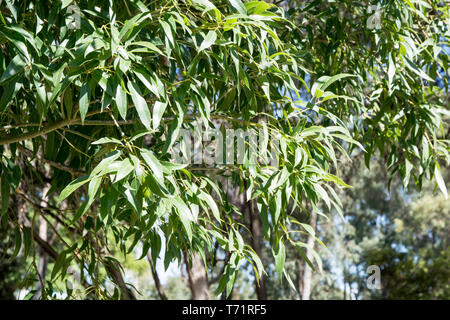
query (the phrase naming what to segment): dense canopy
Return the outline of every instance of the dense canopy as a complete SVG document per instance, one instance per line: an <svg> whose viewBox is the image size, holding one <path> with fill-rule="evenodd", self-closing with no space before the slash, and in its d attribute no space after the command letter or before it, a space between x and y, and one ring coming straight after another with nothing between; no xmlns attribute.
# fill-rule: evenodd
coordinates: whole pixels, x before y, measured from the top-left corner
<svg viewBox="0 0 450 320"><path fill-rule="evenodd" d="M311 266L321 268L321 258L303 236L316 237L309 220L313 213L325 216L332 210L342 214L342 204L336 190L350 187L340 173L352 158L363 153L368 167L373 156L382 158L391 178L400 176L405 187L414 182L420 188L424 179L432 180L443 194L448 195L439 167L449 165L448 98L449 8L436 1L378 1L378 9L363 1L231 1L187 0L151 1L137 0L107 1L5 1L0 4L0 131L2 228L12 230L6 252L11 260L21 252L30 264L31 282L39 282L43 299L58 291L71 296L73 281L86 288L85 295L97 298L133 298L137 293L124 281L117 252L155 261L162 257L167 268L172 261L188 264L191 287L200 286L219 261L223 264L216 292L229 294L243 261L251 262L258 285L265 273L261 258L261 241L266 240L275 258L276 271L296 288L285 268L286 248L293 247ZM35 258L42 250L54 263L46 279L41 277ZM184 132L201 135L200 149L181 139ZM243 154L222 153L218 151L239 149L239 142L246 146ZM45 222L53 239L39 233L39 225ZM173 161L181 154L193 156L187 161ZM237 137L226 138L233 128ZM199 292L194 297L205 298L209 295ZM305 219L299 218L299 212L307 213ZM59 289L51 286L58 279Z"/></svg>

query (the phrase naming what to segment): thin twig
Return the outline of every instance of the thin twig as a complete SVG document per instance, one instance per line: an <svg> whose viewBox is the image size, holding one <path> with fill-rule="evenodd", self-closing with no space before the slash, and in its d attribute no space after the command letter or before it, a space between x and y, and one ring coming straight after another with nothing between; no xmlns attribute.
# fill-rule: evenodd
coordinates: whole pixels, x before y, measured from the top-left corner
<svg viewBox="0 0 450 320"><path fill-rule="evenodd" d="M0 139L0 145L4 145L31 139L44 135L63 127L74 124L81 123L81 118L74 119L70 119L66 118L66 119L61 120L54 123L45 127L40 130L17 135L15 136L11 136ZM105 112L105 110L96 110L86 114L86 117L98 114Z"/></svg>
<svg viewBox="0 0 450 320"><path fill-rule="evenodd" d="M34 153L30 150L26 148L19 144L18 149L27 156L31 158L35 158L39 161L48 163L49 165L61 170L65 171L77 176L82 176L87 174L86 172L75 169L71 167L66 166L60 163L47 159L44 158L38 154L34 155Z"/></svg>

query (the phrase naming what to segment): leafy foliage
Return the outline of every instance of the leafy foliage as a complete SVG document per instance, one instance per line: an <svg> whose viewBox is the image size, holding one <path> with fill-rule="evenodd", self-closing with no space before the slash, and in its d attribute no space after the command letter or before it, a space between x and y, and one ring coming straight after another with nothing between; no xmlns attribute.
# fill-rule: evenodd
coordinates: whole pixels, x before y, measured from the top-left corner
<svg viewBox="0 0 450 320"><path fill-rule="evenodd" d="M114 298L127 296L130 290L116 277L121 265L109 252L109 235L124 254L131 254L138 243L142 243L142 259L149 249L154 260L162 254L165 266L197 253L207 265L217 247L230 255L216 293L230 293L242 260L250 261L258 279L265 272L259 256L241 235L246 233L245 210L256 211L261 218L265 236L276 259L277 272L292 282L285 270L286 246L296 246L301 253L307 245L287 231L288 224L298 224L303 232L313 233L308 224L296 220L294 210L319 211L321 205L341 212L341 202L334 188L349 187L339 177L338 155L350 155L356 148L364 150L368 161L377 150L385 157L392 176L399 173L407 184L412 176L420 187L423 177L435 178L440 189L446 194L445 183L440 175L439 160L449 161L448 144L443 132L448 111L443 101L442 87L433 82L440 74L448 91L448 58L440 46L449 42L448 25L440 23L449 17L433 19L424 16L429 6L422 2L396 1L388 5L386 13L395 17L395 23L382 25L386 35L363 27L361 20L338 18L339 7L317 1L286 11L268 2L188 0L174 1L76 1L80 14L74 16L73 1L9 1L1 5L0 55L1 88L2 224L15 226L18 251L24 244L24 256L31 253L34 228L10 207L10 199L20 197L29 202L35 215L48 216L63 227L51 278L66 279L70 267L77 266L82 279L90 280L89 290L97 297ZM198 129L197 118L205 128L239 128L263 134L262 149L257 158L270 156L269 146L275 146L279 162L276 167L250 161L256 155L247 149L244 163L231 166L221 163L208 168L171 162L180 129ZM51 187L46 195L53 195L46 208L35 198L44 179ZM246 208L236 205L228 194L232 186L245 198ZM343 1L339 6L355 8L355 15L362 9L351 1ZM112 293L105 288L106 279L112 279L117 289ZM48 175L44 175L46 165L53 167ZM363 31L348 34L348 28ZM315 253L317 265L321 266L320 257ZM411 28L418 21L421 28Z"/></svg>

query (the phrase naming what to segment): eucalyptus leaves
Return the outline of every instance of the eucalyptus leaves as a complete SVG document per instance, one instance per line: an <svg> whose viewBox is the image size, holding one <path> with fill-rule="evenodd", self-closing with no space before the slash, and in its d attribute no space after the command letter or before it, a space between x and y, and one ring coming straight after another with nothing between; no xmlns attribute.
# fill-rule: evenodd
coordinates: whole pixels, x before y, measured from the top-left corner
<svg viewBox="0 0 450 320"><path fill-rule="evenodd" d="M299 221L295 214L300 211L342 211L338 191L349 186L339 178L339 162L357 149L369 158L378 150L391 149L388 161L392 173L401 172L407 185L412 175L420 181L427 171L436 177L439 187L446 193L445 184L439 174L439 157L448 160L448 143L437 134L449 112L432 101L425 103L423 96L439 89L421 87L416 80L432 82L419 60L425 52L437 59L437 38L414 47L412 37L392 31L393 37L402 43L399 57L381 42L388 69L386 83L378 78L378 73L346 46L341 53L350 62L342 65L343 70L331 69L321 60L331 58L335 68L338 64L335 56L314 43L314 34L323 35L322 25L298 24L296 13L314 16L316 2L288 13L273 4L262 1L215 1L201 0L139 1L49 1L8 1L1 5L0 28L1 144L2 225L15 228L15 257L24 242L25 256L34 254L32 243L43 244L35 235L34 218L40 215L53 225L58 241L49 246L57 256L51 274L51 281L68 278L67 268L75 268L87 287L86 292L97 298L130 298L130 289L122 280L115 249L126 255L138 251L141 259L149 252L153 261L163 258L166 268L172 262L200 256L207 271L212 272L219 254L226 255L216 292L230 294L240 265L246 260L253 266L257 280L264 274L264 267L250 240L255 234L249 233L247 217L255 213L261 220L264 238L274 255L277 272L296 288L285 269L286 246L293 245L304 259L313 266L304 249L311 251L317 266L321 267L321 259L298 235L316 236L307 221ZM183 133L198 130L198 118L205 130L213 130L218 137L228 131L249 133L240 143L239 161L230 166L211 165L210 171L194 162L181 164L171 161ZM277 164L251 162L251 133L259 133L257 158L277 155ZM15 213L12 204L18 201L12 190L20 190L31 209L29 213ZM43 183L49 184L50 200L44 203L34 196L41 192ZM73 28L72 9L75 4L79 9L79 24ZM417 13L413 4L406 0L403 4L415 20ZM367 101L362 84L368 85L371 96ZM367 82L367 73L373 73L374 85ZM115 290L108 290L108 280L113 280ZM398 154L405 155L398 167ZM418 176L413 169L416 164L420 169Z"/></svg>

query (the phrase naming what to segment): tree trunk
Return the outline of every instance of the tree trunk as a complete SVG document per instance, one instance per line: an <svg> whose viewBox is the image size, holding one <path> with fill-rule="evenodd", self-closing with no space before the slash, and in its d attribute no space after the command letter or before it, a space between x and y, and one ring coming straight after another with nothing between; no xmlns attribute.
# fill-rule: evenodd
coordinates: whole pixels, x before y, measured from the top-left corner
<svg viewBox="0 0 450 320"><path fill-rule="evenodd" d="M39 252L38 270L40 277L45 284L45 278L47 271L48 260L48 256L46 252L42 249L40 249ZM47 221L43 217L39 216L39 228L38 233L40 238L44 241L48 242L47 231ZM43 194L42 200L40 204L41 207L46 208L48 199L47 194L50 188L50 184L47 182L42 190L42 196ZM42 290L45 289L41 287L41 283L39 280L36 287L36 294L34 295L34 299L39 299L42 295Z"/></svg>
<svg viewBox="0 0 450 320"><path fill-rule="evenodd" d="M346 295L346 283L344 280L344 288L343 295L344 293L343 297L343 300L347 300Z"/></svg>
<svg viewBox="0 0 450 320"><path fill-rule="evenodd" d="M303 265L304 261L302 259L298 258L297 261L299 270L298 273L298 281L299 299L303 298L302 297L303 291L303 274L304 270L303 269Z"/></svg>
<svg viewBox="0 0 450 320"><path fill-rule="evenodd" d="M263 260L262 255L262 243L263 237L262 224L258 213L255 207L254 201L248 202L248 206L250 214L251 223L252 241L252 247L255 252L261 260ZM255 286L258 300L267 300L267 295L265 281L265 276L262 274L259 279L259 286L255 278Z"/></svg>
<svg viewBox="0 0 450 320"><path fill-rule="evenodd" d="M150 251L148 251L147 254L147 258L149 262L150 265L153 278L156 288L161 299L162 300L168 300L167 296L165 292L164 288L161 283L158 275L156 269L156 267L153 261Z"/></svg>
<svg viewBox="0 0 450 320"><path fill-rule="evenodd" d="M312 279L312 270L310 266L305 262L304 272L303 277L303 285L302 300L310 300L311 289ZM317 213L314 209L311 212L311 219L310 224L314 231L315 229L316 231L317 217ZM313 236L309 235L308 236L307 243L308 247L312 249L314 245L315 240ZM313 260L313 256L310 250L308 250L307 253L307 258L311 261Z"/></svg>
<svg viewBox="0 0 450 320"><path fill-rule="evenodd" d="M39 252L38 268L38 272L45 286L45 277L47 272L48 258L47 254L44 250L40 249ZM39 229L38 233L41 239L45 241L47 241L47 224L46 220L41 217L39 217ZM35 300L40 299L42 296L42 290L45 288L42 288L41 283L42 282L38 281L36 287L36 293L33 298Z"/></svg>
<svg viewBox="0 0 450 320"><path fill-rule="evenodd" d="M192 257L191 266L189 266L188 260L185 254L185 259L186 267L188 275L189 283L193 300L209 300L209 289L206 271L205 267L201 258L196 252Z"/></svg>

